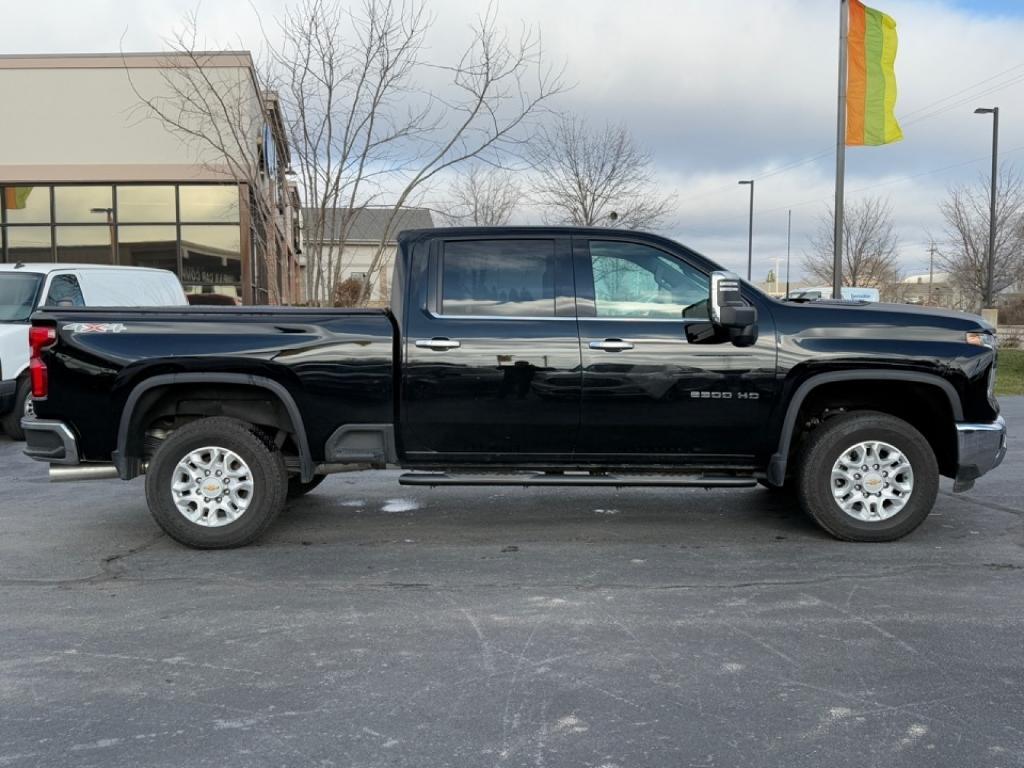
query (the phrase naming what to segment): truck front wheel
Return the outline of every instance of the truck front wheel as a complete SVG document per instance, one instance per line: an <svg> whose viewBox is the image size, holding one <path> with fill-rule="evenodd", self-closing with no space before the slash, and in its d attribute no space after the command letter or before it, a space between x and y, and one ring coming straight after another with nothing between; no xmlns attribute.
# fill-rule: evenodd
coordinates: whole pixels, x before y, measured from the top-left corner
<svg viewBox="0 0 1024 768"><path fill-rule="evenodd" d="M214 417L195 421L173 432L161 445L150 462L146 477L146 495L149 508L158 525L175 540L190 547L205 549L240 547L250 543L260 536L283 508L288 486L287 472L281 453L270 446L244 422L232 418Z"/></svg>
<svg viewBox="0 0 1024 768"><path fill-rule="evenodd" d="M868 542L890 541L903 537L918 527L930 513L936 498L939 474L935 454L925 437L909 423L885 413L861 411L831 418L811 433L803 450L797 478L797 492L801 505L823 529L839 539Z"/></svg>

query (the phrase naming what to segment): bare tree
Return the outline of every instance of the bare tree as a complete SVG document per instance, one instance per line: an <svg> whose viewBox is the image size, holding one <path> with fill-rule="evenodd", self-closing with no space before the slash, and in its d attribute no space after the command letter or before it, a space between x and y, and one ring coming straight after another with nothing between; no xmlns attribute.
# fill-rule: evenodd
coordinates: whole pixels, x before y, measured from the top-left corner
<svg viewBox="0 0 1024 768"><path fill-rule="evenodd" d="M530 157L535 167L537 202L544 206L552 220L586 226L610 226L634 229L655 227L671 210L675 198L656 193L651 157L636 145L625 125L609 125L592 130L581 117L569 114L560 116L551 127L542 130L531 146Z"/></svg>
<svg viewBox="0 0 1024 768"><path fill-rule="evenodd" d="M467 170L456 175L447 191L448 199L442 206L442 215L450 225L501 226L508 223L523 198L523 189L512 170L475 164Z"/></svg>
<svg viewBox="0 0 1024 768"><path fill-rule="evenodd" d="M280 42L268 41L274 81L284 101L293 147L300 169L304 195L313 212L306 224L307 294L317 300L337 282L347 261L344 242L359 210L386 202L392 210L367 270L362 303L370 298L390 255L386 242L401 208L411 203L441 173L471 159L485 158L493 164L520 153L522 143L533 133L533 120L544 111L547 101L562 90L560 73L546 66L538 32L525 27L516 38L500 29L492 6L471 26L471 41L452 63L425 62L424 37L432 23L423 0L365 0L353 11L344 0L300 0L279 20ZM334 232L325 231L329 210L336 209ZM428 89L424 82L440 78L446 82Z"/></svg>
<svg viewBox="0 0 1024 768"><path fill-rule="evenodd" d="M274 99L262 81L253 82L243 65L228 67L201 45L197 16L191 12L167 41L170 50L159 70L159 87L136 80L128 59L124 60L125 72L138 103L136 111L139 117L157 119L170 131L182 137L210 171L243 185L242 205L247 206L251 223L252 246L262 268L270 303L280 303L281 297L278 288L279 253L290 234L280 228L285 191L284 168L275 169L269 166L262 137L269 120L268 101Z"/></svg>
<svg viewBox="0 0 1024 768"><path fill-rule="evenodd" d="M990 206L990 179L986 175L973 183L951 188L946 199L939 206L945 222L945 243L939 252L937 261L945 271L949 272L955 285L961 290L974 309L980 307L985 293L987 277ZM1024 278L1024 177L1013 168L1004 167L999 174L996 213L996 232L993 265L993 293L997 294Z"/></svg>
<svg viewBox="0 0 1024 768"><path fill-rule="evenodd" d="M842 285L872 287L883 290L899 280L898 256L899 240L894 228L889 203L878 198L866 198L845 208L843 235ZM824 284L831 284L833 276L833 255L834 209L830 206L820 219L817 230L810 240L810 249L804 253L803 267L806 273Z"/></svg>

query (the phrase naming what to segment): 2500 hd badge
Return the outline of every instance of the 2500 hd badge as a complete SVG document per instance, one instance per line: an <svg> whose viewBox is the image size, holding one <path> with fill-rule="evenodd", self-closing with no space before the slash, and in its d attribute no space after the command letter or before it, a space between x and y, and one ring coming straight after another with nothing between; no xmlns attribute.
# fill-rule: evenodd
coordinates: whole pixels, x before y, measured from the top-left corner
<svg viewBox="0 0 1024 768"><path fill-rule="evenodd" d="M691 391L690 395L691 399L714 399L729 400L733 399L742 400L759 400L760 394L756 392L749 392L743 391L739 392L723 391L709 391L703 390L701 391Z"/></svg>

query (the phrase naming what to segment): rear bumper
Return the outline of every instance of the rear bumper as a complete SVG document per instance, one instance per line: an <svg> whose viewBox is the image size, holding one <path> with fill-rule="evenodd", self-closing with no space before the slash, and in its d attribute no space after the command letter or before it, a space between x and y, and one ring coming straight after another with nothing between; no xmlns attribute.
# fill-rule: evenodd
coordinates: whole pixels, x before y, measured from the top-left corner
<svg viewBox="0 0 1024 768"><path fill-rule="evenodd" d="M6 415L13 410L17 387L17 379L0 381L0 416Z"/></svg>
<svg viewBox="0 0 1024 768"><path fill-rule="evenodd" d="M80 457L77 442L73 432L61 421L25 418L20 422L26 437L25 455L37 460L55 464L80 464Z"/></svg>
<svg viewBox="0 0 1024 768"><path fill-rule="evenodd" d="M1005 420L999 416L996 421L989 423L960 423L956 424L958 447L958 464L954 487L954 491L969 490L973 485L975 480L998 466L1005 456L1007 447L1007 437Z"/></svg>

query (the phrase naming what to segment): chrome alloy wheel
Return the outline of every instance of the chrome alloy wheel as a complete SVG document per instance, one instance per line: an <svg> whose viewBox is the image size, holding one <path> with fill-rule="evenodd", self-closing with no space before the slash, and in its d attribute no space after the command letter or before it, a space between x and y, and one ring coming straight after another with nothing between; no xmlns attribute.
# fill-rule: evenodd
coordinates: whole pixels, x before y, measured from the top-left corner
<svg viewBox="0 0 1024 768"><path fill-rule="evenodd" d="M901 451L890 444L879 441L864 441L847 448L834 463L831 473L831 486L834 499L842 511L854 519L865 522L877 522L887 520L900 512L909 500L914 485L913 470L909 461Z"/></svg>
<svg viewBox="0 0 1024 768"><path fill-rule="evenodd" d="M23 406L23 417L28 418L34 418L35 414L33 397L31 391L26 397Z"/></svg>
<svg viewBox="0 0 1024 768"><path fill-rule="evenodd" d="M175 468L171 482L172 495L178 511L191 522L206 527L219 527L232 523L243 515L252 502L254 485L251 470L244 460L234 452L222 447L208 446L191 451L179 461Z"/></svg>

